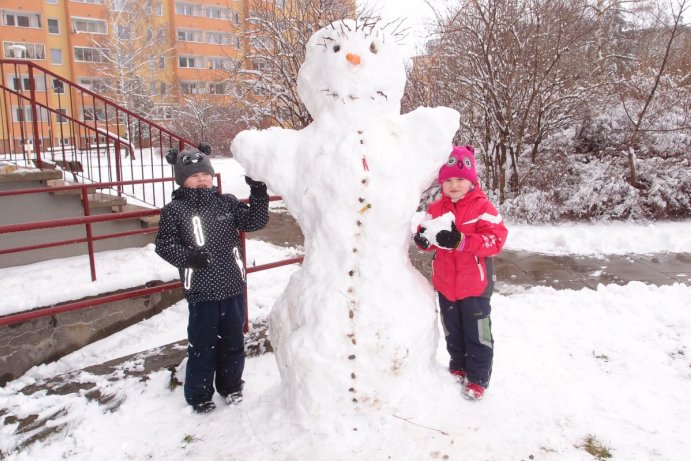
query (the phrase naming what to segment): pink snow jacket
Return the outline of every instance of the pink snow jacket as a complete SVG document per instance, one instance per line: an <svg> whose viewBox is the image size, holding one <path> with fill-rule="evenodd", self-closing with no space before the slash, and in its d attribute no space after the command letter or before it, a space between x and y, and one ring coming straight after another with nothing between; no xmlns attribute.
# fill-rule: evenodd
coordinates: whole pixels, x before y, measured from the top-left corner
<svg viewBox="0 0 691 461"><path fill-rule="evenodd" d="M442 197L429 205L426 219L436 218L450 211L454 213L456 227L465 236L457 249L451 250L431 246L428 251L435 250L432 279L433 286L449 300L454 301L475 296L490 297L494 275L491 261L488 265L488 258L498 254L505 243L508 233L501 216L476 183L475 188L454 204L447 195L442 193Z"/></svg>

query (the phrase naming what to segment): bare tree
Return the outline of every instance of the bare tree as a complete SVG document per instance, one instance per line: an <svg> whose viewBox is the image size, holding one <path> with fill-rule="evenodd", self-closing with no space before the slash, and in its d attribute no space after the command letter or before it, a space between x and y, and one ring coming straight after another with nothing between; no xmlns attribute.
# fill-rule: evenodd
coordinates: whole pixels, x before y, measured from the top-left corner
<svg viewBox="0 0 691 461"><path fill-rule="evenodd" d="M108 34L93 40L100 51L101 62L95 66L99 74L104 77L104 87L106 95L125 108L144 117L150 117L154 109L152 94L152 88L160 83L162 72L161 66L172 54L172 43L166 27L156 21L152 8L152 1L130 0L108 0L108 22L111 29Z"/></svg>
<svg viewBox="0 0 691 461"><path fill-rule="evenodd" d="M648 129L655 129L655 117L651 117L651 110L663 78L668 72L669 65L673 58L672 53L675 41L683 30L681 21L687 7L686 0L682 0L677 3L676 8L672 6L671 18L666 17L666 11L658 4L653 13L653 25L650 29L641 31L637 34L639 41L643 38L646 45L644 52L639 50L636 63L637 71L627 76L622 83L625 91L620 92L621 102L632 128L623 146L628 157L629 173L629 181L632 186L637 187L638 183L636 163L636 155L640 134ZM688 68L681 79L688 81ZM689 126L681 125L680 129L688 130ZM669 101L674 105L679 104L679 100ZM650 78L639 78L647 73ZM678 54L684 56L684 47ZM671 110L663 105L662 111ZM688 56L688 47L685 52Z"/></svg>
<svg viewBox="0 0 691 461"><path fill-rule="evenodd" d="M486 179L490 187L498 191L500 203L504 201L509 189L515 193L520 190L521 176L519 159L529 144L533 161L539 150L540 143L547 135L572 123L588 90L587 77L595 72L594 65L583 59L587 47L593 44L595 26L582 14L587 6L587 0L532 0L528 1L482 0L463 0L445 12L437 12L439 20L439 36L430 50L442 95L452 98L447 104L457 107L462 113L462 131L466 140L481 145Z"/></svg>
<svg viewBox="0 0 691 461"><path fill-rule="evenodd" d="M175 115L169 125L173 130L188 139L209 144L212 148L214 153L223 155L228 154L231 141L237 133L247 127L236 122L243 119L244 115L240 105L215 102L206 95L197 95L193 97L186 97L183 102L176 111Z"/></svg>
<svg viewBox="0 0 691 461"><path fill-rule="evenodd" d="M315 31L334 21L355 15L355 2L344 0L254 0L250 2L248 22L244 38L249 47L244 60L237 74L237 82L244 90L243 99L249 103L254 122L293 128L301 128L310 123L311 118L298 97L296 88L297 74L304 59L306 43Z"/></svg>

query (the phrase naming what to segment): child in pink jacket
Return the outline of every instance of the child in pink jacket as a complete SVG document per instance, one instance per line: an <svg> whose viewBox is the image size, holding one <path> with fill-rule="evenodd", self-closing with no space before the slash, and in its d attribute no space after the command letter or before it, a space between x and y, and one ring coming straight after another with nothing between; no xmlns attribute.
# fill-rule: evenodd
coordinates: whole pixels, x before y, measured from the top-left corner
<svg viewBox="0 0 691 461"><path fill-rule="evenodd" d="M475 166L474 150L472 146L454 146L447 163L440 168L438 180L442 187L442 196L428 206L427 219L433 219L451 212L454 218L450 229L439 231L431 241L423 235L425 228L420 228L413 238L418 247L426 251L434 251L432 284L437 292L447 348L450 355L449 371L461 381L464 397L473 400L480 400L489 384L492 368L494 343L491 331L490 302L494 281L492 257L500 252L508 233L501 216L480 188Z"/></svg>

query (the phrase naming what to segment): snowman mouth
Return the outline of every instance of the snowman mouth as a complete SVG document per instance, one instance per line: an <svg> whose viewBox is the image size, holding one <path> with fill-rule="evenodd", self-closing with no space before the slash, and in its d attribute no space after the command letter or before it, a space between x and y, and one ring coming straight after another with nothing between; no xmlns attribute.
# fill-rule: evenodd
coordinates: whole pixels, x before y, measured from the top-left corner
<svg viewBox="0 0 691 461"><path fill-rule="evenodd" d="M346 99L352 101L356 101L362 98L356 95L349 95L345 98L341 97L341 95L337 92L329 89L325 89L321 91L325 96L333 98L335 100L341 99L345 104ZM373 96L369 96L372 101L383 98L384 100L388 101L388 97L383 91L379 90Z"/></svg>

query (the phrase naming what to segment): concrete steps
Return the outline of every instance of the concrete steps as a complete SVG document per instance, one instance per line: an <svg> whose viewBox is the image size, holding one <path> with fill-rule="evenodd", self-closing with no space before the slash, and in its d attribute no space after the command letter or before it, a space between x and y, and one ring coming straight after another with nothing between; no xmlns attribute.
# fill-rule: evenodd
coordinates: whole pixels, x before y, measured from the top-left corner
<svg viewBox="0 0 691 461"><path fill-rule="evenodd" d="M0 225L18 224L80 217L84 215L81 193L77 190L3 197L0 218ZM13 190L48 187L57 187L71 184L64 180L62 171L50 168L42 170L21 167L3 162L0 166L0 190ZM75 225L56 228L17 232L2 235L3 247L8 249L40 244L80 239L86 237L85 225ZM53 259L86 254L88 250L87 244L72 244L35 250L0 255L0 268L16 266ZM149 209L128 204L126 197L108 194L89 186L88 193L90 211L92 215ZM123 233L159 225L157 217L146 217L95 223L92 227L94 236ZM155 233L95 241L95 252L145 246L155 240Z"/></svg>

